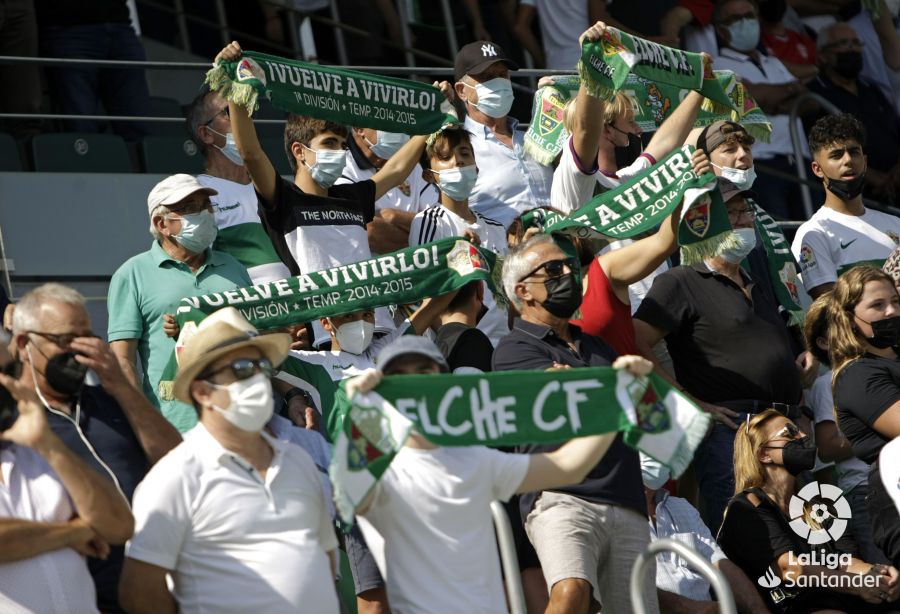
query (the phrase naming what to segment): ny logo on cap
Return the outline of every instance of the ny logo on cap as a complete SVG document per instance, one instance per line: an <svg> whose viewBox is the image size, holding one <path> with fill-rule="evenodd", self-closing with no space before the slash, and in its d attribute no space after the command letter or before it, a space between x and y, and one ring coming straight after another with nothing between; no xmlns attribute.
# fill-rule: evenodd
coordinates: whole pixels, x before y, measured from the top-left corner
<svg viewBox="0 0 900 614"><path fill-rule="evenodd" d="M484 44L480 47L484 57L491 56L496 56L497 52L492 44Z"/></svg>

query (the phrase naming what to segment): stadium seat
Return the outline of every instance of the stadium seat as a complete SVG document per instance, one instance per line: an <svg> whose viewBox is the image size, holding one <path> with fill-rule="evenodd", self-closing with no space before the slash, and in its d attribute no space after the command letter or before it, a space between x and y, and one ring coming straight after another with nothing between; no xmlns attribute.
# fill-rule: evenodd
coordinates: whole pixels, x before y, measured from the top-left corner
<svg viewBox="0 0 900 614"><path fill-rule="evenodd" d="M35 172L74 172L79 173L92 172L129 173L133 171L130 156L124 140L117 135L84 133L46 133L34 137L31 144Z"/></svg>
<svg viewBox="0 0 900 614"><path fill-rule="evenodd" d="M284 141L283 137L260 137L260 144L272 163L279 175L286 175L293 176L294 174L290 167L287 157L284 151Z"/></svg>
<svg viewBox="0 0 900 614"><path fill-rule="evenodd" d="M182 107L177 100L171 98L155 96L151 96L148 100L149 107L148 111L148 115L152 117L157 117L178 118L180 122L146 122L148 135L161 136L183 136L188 134Z"/></svg>
<svg viewBox="0 0 900 614"><path fill-rule="evenodd" d="M148 173L164 173L168 174L181 173L195 174L202 173L205 168L205 161L196 144L190 138L175 136L147 136L142 140L140 148L144 171Z"/></svg>
<svg viewBox="0 0 900 614"><path fill-rule="evenodd" d="M11 135L4 133L0 133L0 172L19 172L23 170L22 161L19 152L18 145Z"/></svg>

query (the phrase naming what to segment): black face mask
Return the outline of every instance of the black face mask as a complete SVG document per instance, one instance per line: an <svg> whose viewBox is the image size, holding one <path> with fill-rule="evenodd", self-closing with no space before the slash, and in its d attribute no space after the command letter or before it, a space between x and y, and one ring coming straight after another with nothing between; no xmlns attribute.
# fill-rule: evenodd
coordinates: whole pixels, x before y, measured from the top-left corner
<svg viewBox="0 0 900 614"><path fill-rule="evenodd" d="M582 290L574 273L568 273L559 277L546 279L544 283L548 295L542 305L549 313L560 318L569 319L580 306L582 299Z"/></svg>
<svg viewBox="0 0 900 614"><path fill-rule="evenodd" d="M617 169L625 168L631 165L643 151L642 143L640 137L633 133L628 133L629 144L626 146L614 146L614 152Z"/></svg>
<svg viewBox="0 0 900 614"><path fill-rule="evenodd" d="M68 396L74 396L81 390L88 368L75 360L76 353L71 352L64 352L49 358L45 368L44 375L49 385L58 393Z"/></svg>
<svg viewBox="0 0 900 614"><path fill-rule="evenodd" d="M900 316L894 316L871 322L866 322L871 326L873 334L872 337L865 337L869 344L880 349L884 349L900 345Z"/></svg>
<svg viewBox="0 0 900 614"><path fill-rule="evenodd" d="M863 66L863 62L862 53L858 51L844 51L836 54L833 66L834 71L839 75L847 79L855 79L861 71Z"/></svg>
<svg viewBox="0 0 900 614"><path fill-rule="evenodd" d="M759 8L759 16L761 20L771 24L775 24L781 21L787 9L787 0L771 0L767 2L760 3Z"/></svg>
<svg viewBox="0 0 900 614"><path fill-rule="evenodd" d="M782 447L773 447L773 449L782 449L782 461L784 466L792 475L796 476L804 471L811 470L815 464L817 453L816 447L808 435L799 439L795 439L789 442Z"/></svg>
<svg viewBox="0 0 900 614"><path fill-rule="evenodd" d="M841 180L829 178L826 187L830 191L841 199L846 201L853 200L861 194L865 185L865 171L858 176L851 180Z"/></svg>

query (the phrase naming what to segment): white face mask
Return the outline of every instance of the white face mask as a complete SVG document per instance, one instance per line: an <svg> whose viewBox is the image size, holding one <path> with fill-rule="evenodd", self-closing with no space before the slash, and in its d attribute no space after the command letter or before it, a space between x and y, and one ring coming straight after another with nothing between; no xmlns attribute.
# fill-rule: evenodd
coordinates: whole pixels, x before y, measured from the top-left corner
<svg viewBox="0 0 900 614"><path fill-rule="evenodd" d="M721 171L721 177L725 178L738 187L743 190L749 189L752 185L756 178L755 168L752 166L748 169L739 169L728 167L724 167L713 164L712 165Z"/></svg>
<svg viewBox="0 0 900 614"><path fill-rule="evenodd" d="M214 145L226 158L234 164L240 166L244 166L244 163L241 157L234 138L234 136L231 132L224 134L220 133L210 127L207 128L216 135L223 136L226 140L225 146L221 147Z"/></svg>
<svg viewBox="0 0 900 614"><path fill-rule="evenodd" d="M313 180L317 182L320 186L326 189L330 188L340 177L346 165L346 159L347 151L342 149L341 150L319 149L315 150L305 146L302 146L316 154L316 162L311 165L304 162L308 169Z"/></svg>
<svg viewBox="0 0 900 614"><path fill-rule="evenodd" d="M643 484L650 490L659 490L670 478L670 474L669 470L657 461L641 453L640 460Z"/></svg>
<svg viewBox="0 0 900 614"><path fill-rule="evenodd" d="M498 77L482 83L477 83L475 87L463 82L463 86L475 89L478 97L478 101L474 106L480 111L491 118L504 118L509 112L513 103L514 96L510 80L502 77Z"/></svg>
<svg viewBox="0 0 900 614"><path fill-rule="evenodd" d="M274 409L274 402L271 382L265 374L258 373L247 379L238 381L228 385L220 385L207 382L215 388L227 390L231 401L227 408L222 408L212 404L213 409L221 413L226 420L239 429L250 432L260 432L272 416Z"/></svg>
<svg viewBox="0 0 900 614"><path fill-rule="evenodd" d="M345 323L338 327L335 333L336 338L341 350L358 355L363 353L371 344L374 332L374 324L363 320L358 320Z"/></svg>
<svg viewBox="0 0 900 614"><path fill-rule="evenodd" d="M388 160L391 157L410 140L410 136L406 134L386 132L378 130L376 133L376 142L372 143L366 138L365 140L374 155L384 160Z"/></svg>
<svg viewBox="0 0 900 614"><path fill-rule="evenodd" d="M756 234L754 226L749 228L742 228L734 229L734 235L738 243L736 246L723 250L719 255L728 262L734 264L740 263L752 250L756 245Z"/></svg>

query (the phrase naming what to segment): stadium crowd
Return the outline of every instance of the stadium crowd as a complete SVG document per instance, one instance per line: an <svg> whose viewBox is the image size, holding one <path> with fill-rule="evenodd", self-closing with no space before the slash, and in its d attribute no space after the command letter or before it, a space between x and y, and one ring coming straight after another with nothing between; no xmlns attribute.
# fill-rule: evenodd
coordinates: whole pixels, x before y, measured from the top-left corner
<svg viewBox="0 0 900 614"><path fill-rule="evenodd" d="M491 39L465 44L456 55L453 80L433 83L460 115L432 135L407 135L290 114L284 127L284 151L294 176L280 176L264 150L248 110L205 85L186 110L186 125L206 161L205 174L167 176L146 195L150 246L120 265L109 283L107 337L96 336L81 294L57 282L36 287L6 309L0 356L0 612L506 612L503 575L519 575L529 613L627 613L636 609L628 588L634 563L653 541L668 538L689 546L721 573L740 612L900 612L900 356L900 217L868 206L864 196L892 204L900 184L900 118L888 69L900 47L884 0L853 13L841 3L841 19L812 31L798 17L825 3L734 0L647 3L522 0L516 18L517 41L549 68L572 69L584 41L600 41L608 24L656 42L702 51L714 68L734 70L771 121L772 137L763 143L735 120L697 124L705 96L689 91L652 134L644 135L626 94L597 97L583 82L563 111L567 140L551 165L530 156L513 110L515 59ZM413 430L368 496L356 504L353 527L339 519L329 467L348 418L345 402L377 389L384 378L529 370L559 372L588 367L611 367L641 379L654 372L712 418L687 473L675 480L665 465L630 446L618 432L503 448L435 445L423 424ZM195 325L175 318L182 299L256 287L459 236L503 262L493 285L479 280L409 305L380 306L259 331L239 308L223 307ZM694 147L689 166L695 177L711 174L733 237L697 263L678 264L683 218L702 231L713 221L676 208L659 226L628 240L544 233L544 220L568 216L594 198L640 177L686 144ZM643 606L648 612L715 612L720 608L709 580L676 552L664 552L645 567ZM790 115L797 95L816 91L843 112L805 111L805 161L819 185L817 211L806 220L793 173ZM494 500L504 502L513 531L519 569L501 568L490 512ZM215 56L214 63L240 61L243 50L233 41ZM790 242L773 220L804 219ZM778 174L756 173L756 161ZM537 15L542 43L530 28Z"/></svg>

